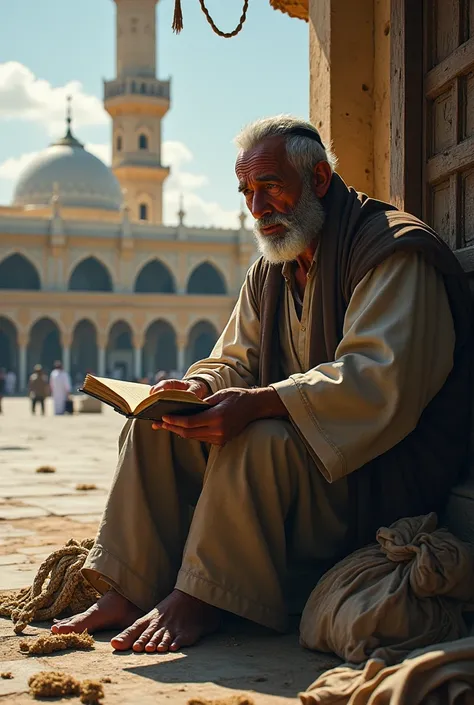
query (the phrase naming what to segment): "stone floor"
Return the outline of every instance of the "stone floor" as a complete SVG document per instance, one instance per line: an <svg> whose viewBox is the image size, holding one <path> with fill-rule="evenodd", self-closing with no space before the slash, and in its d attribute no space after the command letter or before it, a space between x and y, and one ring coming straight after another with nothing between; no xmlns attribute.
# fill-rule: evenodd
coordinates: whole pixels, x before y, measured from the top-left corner
<svg viewBox="0 0 474 705"><path fill-rule="evenodd" d="M4 412L0 419L0 591L29 585L43 559L70 538L82 539L94 535L115 467L117 438L123 419L107 407L102 414L53 417L49 401L45 417L30 415L28 399L7 399L3 401ZM222 633L206 640L196 647L171 655L116 653L109 646L110 633L98 636L95 651L57 654L40 658L26 657L19 652L19 637L14 635L10 621L0 618L0 671L11 671L14 678L0 681L0 703L24 704L33 702L27 692L28 676L40 670L63 670L80 679L110 677L112 682L105 686L105 704L125 705L166 703L184 705L191 696L221 698L238 693L251 693L256 705L277 705L296 702L297 691L303 690L323 671L338 663L333 658L304 651L299 647L296 629L286 636L278 636L242 622L233 623ZM38 634L48 629L48 624L29 627L25 635ZM35 469L44 465L55 467L56 473L38 474ZM80 491L75 488L78 483L96 484L95 490Z"/></svg>

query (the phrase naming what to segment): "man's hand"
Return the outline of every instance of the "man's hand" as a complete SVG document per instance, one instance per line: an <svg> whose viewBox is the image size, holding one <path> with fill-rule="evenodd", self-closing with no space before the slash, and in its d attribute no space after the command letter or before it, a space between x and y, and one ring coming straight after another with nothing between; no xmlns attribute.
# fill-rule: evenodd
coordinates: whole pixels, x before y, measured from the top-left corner
<svg viewBox="0 0 474 705"><path fill-rule="evenodd" d="M153 423L153 429L164 429L172 432L182 437L221 446L241 433L246 426L257 419L278 417L283 418L289 417L286 408L273 388L250 389L230 388L216 393L205 399L213 408L191 416L171 416L163 417L162 421Z"/></svg>
<svg viewBox="0 0 474 705"><path fill-rule="evenodd" d="M202 400L209 395L209 389L205 382L197 380L182 380L170 379L168 380L162 380L150 389L150 394L164 390L185 390L193 393Z"/></svg>

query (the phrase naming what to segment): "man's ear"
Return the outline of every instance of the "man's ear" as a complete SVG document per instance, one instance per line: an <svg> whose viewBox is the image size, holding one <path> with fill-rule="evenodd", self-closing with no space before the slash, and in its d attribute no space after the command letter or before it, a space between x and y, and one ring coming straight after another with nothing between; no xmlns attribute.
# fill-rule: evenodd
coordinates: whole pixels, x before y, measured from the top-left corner
<svg viewBox="0 0 474 705"><path fill-rule="evenodd" d="M312 184L314 194L319 198L321 198L325 196L329 188L332 177L332 171L328 161L320 161L314 166Z"/></svg>

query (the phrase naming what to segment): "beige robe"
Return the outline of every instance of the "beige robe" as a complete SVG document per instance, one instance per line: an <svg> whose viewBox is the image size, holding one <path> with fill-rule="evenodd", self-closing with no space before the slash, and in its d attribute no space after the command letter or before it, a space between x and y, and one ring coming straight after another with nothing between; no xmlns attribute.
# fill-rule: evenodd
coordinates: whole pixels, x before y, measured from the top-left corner
<svg viewBox="0 0 474 705"><path fill-rule="evenodd" d="M347 543L348 491L344 475L403 437L415 425L419 414L443 383L452 366L454 339L453 324L441 277L418 256L394 255L364 278L357 287L347 313L344 334L336 361L307 372L308 348L311 319L306 296L299 322L290 290L290 267L286 267L288 286L281 321L282 356L288 378L274 385L290 414L290 420L264 419L255 422L221 448L179 438L166 431L153 431L149 421L128 422L121 435L118 466L98 535L83 572L100 592L112 585L143 610L149 610L175 587L217 607L278 630L286 629L289 593L298 581L288 579L299 570L341 557ZM250 387L257 384L259 325L254 302L246 282L233 313L210 358L192 366L186 375L204 378L213 391L230 387ZM315 268L309 274L308 287L314 286Z"/></svg>

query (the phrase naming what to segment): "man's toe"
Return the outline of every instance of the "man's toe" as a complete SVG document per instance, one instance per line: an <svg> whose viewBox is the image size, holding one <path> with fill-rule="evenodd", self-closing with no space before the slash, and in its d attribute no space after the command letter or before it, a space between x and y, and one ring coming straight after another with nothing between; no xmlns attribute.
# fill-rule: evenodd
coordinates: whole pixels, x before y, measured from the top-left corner
<svg viewBox="0 0 474 705"><path fill-rule="evenodd" d="M143 652L153 638L156 633L156 625L149 625L143 632L140 636L133 644L133 651L138 652Z"/></svg>
<svg viewBox="0 0 474 705"><path fill-rule="evenodd" d="M138 639L145 627L145 625L134 623L131 627L127 628L118 635L111 640L111 645L114 649L119 650L127 650L131 649L134 644Z"/></svg>
<svg viewBox="0 0 474 705"><path fill-rule="evenodd" d="M163 635L156 647L157 652L163 653L168 651L170 645L173 640L172 636L168 630L166 630Z"/></svg>
<svg viewBox="0 0 474 705"><path fill-rule="evenodd" d="M65 620L65 621L57 624L53 624L50 631L54 634L68 634L77 631L75 623L73 620Z"/></svg>
<svg viewBox="0 0 474 705"><path fill-rule="evenodd" d="M182 646L186 646L190 645L195 642L190 641L185 638L184 634L178 633L175 637L171 642L169 646L169 650L174 652L179 650Z"/></svg>

